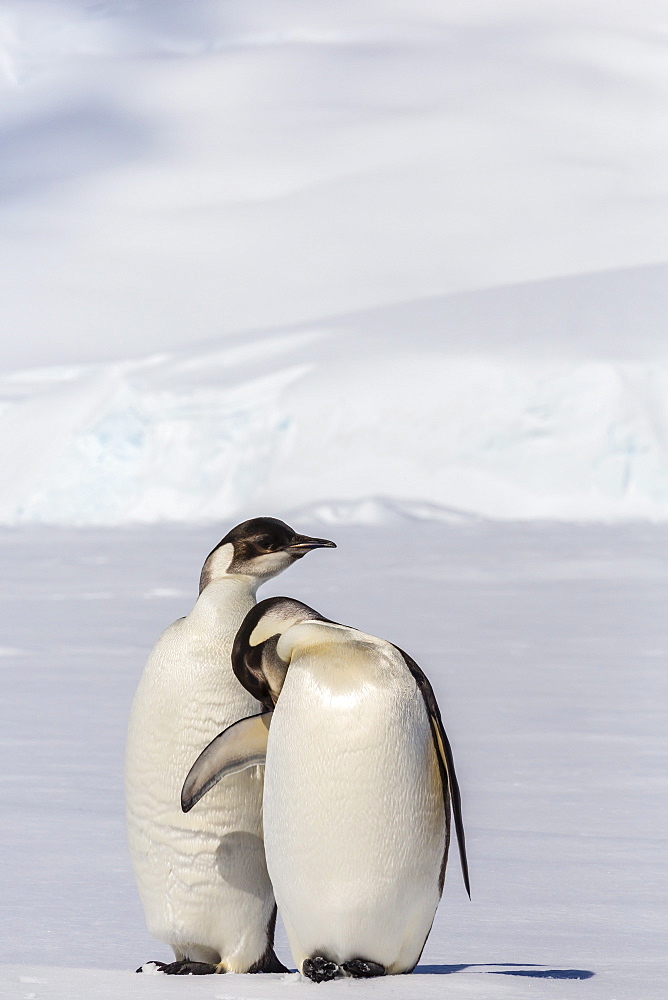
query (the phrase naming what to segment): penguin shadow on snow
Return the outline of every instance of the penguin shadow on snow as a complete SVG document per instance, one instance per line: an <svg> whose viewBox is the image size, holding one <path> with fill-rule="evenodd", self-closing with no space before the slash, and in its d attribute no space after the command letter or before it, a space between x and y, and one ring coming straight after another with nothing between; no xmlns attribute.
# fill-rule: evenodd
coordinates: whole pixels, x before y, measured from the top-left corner
<svg viewBox="0 0 668 1000"><path fill-rule="evenodd" d="M426 965L419 966L414 970L416 974L441 975L448 975L469 970L503 975L547 979L585 980L593 977L595 973L589 970L573 969L550 969L528 963L484 963L482 964Z"/></svg>
<svg viewBox="0 0 668 1000"><path fill-rule="evenodd" d="M241 831L233 831L223 836L215 853L215 863L219 874L223 881L237 889L262 899L266 889L267 874L264 845L263 841L257 834Z"/></svg>

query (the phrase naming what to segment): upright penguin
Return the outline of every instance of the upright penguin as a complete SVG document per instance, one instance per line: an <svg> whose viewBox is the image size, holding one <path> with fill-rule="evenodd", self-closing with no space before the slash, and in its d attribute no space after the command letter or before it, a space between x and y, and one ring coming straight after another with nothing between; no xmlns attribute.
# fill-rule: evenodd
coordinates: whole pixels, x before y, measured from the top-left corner
<svg viewBox="0 0 668 1000"><path fill-rule="evenodd" d="M262 825L263 772L249 769L213 791L202 810L185 817L180 806L180 788L194 758L220 729L259 709L255 698L244 689L232 672L230 657L234 637L246 613L254 606L257 587L315 548L336 546L331 541L297 534L283 521L262 517L243 522L230 531L207 557L201 573L199 598L191 612L165 630L150 654L132 705L126 749L126 802L130 852L150 934L173 947L175 962L154 964L167 974L284 971L272 948L276 909L265 861Z"/></svg>
<svg viewBox="0 0 668 1000"><path fill-rule="evenodd" d="M213 741L192 767L182 790L182 806L186 812L222 778L265 760L264 828L267 865L296 964L305 975L317 982L345 975L363 977L410 972L419 960L442 892L450 837L450 810L452 805L465 886L470 895L460 796L450 747L430 683L413 659L391 643L328 620L298 601L272 597L248 612L235 641L232 658L235 674L263 705L265 712L234 724Z"/></svg>

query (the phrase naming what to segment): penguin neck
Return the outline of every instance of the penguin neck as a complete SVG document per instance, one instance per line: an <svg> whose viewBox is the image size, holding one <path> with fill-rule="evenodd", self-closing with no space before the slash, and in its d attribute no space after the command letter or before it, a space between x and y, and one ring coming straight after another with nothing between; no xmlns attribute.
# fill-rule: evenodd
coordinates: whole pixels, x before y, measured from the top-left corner
<svg viewBox="0 0 668 1000"><path fill-rule="evenodd" d="M256 602L256 590L265 581L261 578L238 574L224 574L211 581L202 591L189 617L203 624L214 626L218 624L224 626L229 624L230 620L235 621L234 632L245 615Z"/></svg>

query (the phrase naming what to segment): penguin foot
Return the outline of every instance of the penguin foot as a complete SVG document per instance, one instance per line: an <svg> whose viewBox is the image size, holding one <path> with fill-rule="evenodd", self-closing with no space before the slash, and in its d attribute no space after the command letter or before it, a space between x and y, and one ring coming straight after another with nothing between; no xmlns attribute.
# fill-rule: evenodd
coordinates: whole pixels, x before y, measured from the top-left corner
<svg viewBox="0 0 668 1000"><path fill-rule="evenodd" d="M218 967L212 964L185 960L182 960L169 963L158 961L151 961L144 964L154 966L158 971L167 975L203 975L214 974L218 971ZM142 966L136 970L139 973L143 972L145 966Z"/></svg>
<svg viewBox="0 0 668 1000"><path fill-rule="evenodd" d="M279 959L272 948L268 948L263 956L247 970L249 974L264 973L286 973L290 971Z"/></svg>
<svg viewBox="0 0 668 1000"><path fill-rule="evenodd" d="M385 967L373 961L359 958L342 963L341 967L343 971L353 978L370 978L385 975Z"/></svg>
<svg viewBox="0 0 668 1000"><path fill-rule="evenodd" d="M303 974L314 982L318 983L334 979L341 976L341 969L336 963L321 956L316 956L304 960L302 967Z"/></svg>
<svg viewBox="0 0 668 1000"><path fill-rule="evenodd" d="M147 972L149 975L153 970L149 967L152 967L156 970L161 972L167 963L157 960L149 960L136 969L136 973L141 974Z"/></svg>

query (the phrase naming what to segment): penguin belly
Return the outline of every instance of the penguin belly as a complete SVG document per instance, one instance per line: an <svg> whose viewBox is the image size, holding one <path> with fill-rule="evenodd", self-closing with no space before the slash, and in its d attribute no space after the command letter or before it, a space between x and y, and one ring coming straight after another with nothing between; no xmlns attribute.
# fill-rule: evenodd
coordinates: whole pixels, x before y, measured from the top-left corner
<svg viewBox="0 0 668 1000"><path fill-rule="evenodd" d="M198 643L186 618L166 631L150 656L133 703L127 743L126 784L127 812L130 852L149 932L173 948L176 958L218 964L226 971L245 972L261 959L267 948L268 930L274 918L274 898L265 863L261 815L263 776L257 767L238 774L211 791L203 805L185 816L180 807L180 789L193 760L220 729L257 710L258 704L241 686L226 665L225 647L212 644L207 637Z"/></svg>
<svg viewBox="0 0 668 1000"><path fill-rule="evenodd" d="M425 704L409 672L389 655L379 676L371 676L352 659L337 663L312 661L306 656L293 659L274 713L267 747L264 802L265 847L269 872L295 961L301 970L305 958L322 956L339 964L361 958L380 964L390 974L410 971L419 959L440 898L439 878L445 843L445 821L442 785Z"/></svg>

